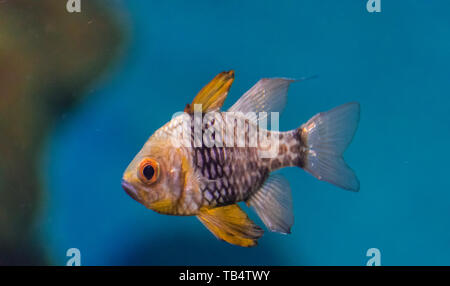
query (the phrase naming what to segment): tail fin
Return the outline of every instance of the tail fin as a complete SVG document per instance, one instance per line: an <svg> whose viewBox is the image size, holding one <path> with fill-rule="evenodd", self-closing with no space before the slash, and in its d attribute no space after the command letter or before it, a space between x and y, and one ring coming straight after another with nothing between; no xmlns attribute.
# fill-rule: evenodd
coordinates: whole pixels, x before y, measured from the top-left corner
<svg viewBox="0 0 450 286"><path fill-rule="evenodd" d="M317 114L306 123L301 126L298 130L303 144L307 149L302 166L305 170L320 180L326 181L347 190L355 191L359 191L360 184L358 179L350 167L347 166L342 156L345 150L351 142L358 125L360 113L360 107L358 102L352 102L337 107L329 111Z"/></svg>

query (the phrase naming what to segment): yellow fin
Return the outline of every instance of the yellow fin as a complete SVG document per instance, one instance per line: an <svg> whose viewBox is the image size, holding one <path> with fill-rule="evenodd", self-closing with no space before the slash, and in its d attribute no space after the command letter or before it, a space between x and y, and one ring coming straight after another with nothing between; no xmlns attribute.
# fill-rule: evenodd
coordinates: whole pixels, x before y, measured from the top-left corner
<svg viewBox="0 0 450 286"><path fill-rule="evenodd" d="M254 223L240 207L236 204L209 209L204 207L197 216L202 223L219 239L226 241L226 242L240 246L247 247L255 246L257 244L257 240L262 236L264 231Z"/></svg>
<svg viewBox="0 0 450 286"><path fill-rule="evenodd" d="M150 204L150 208L155 211L162 214L171 214L173 211L173 206L172 201L168 199L164 199Z"/></svg>
<svg viewBox="0 0 450 286"><path fill-rule="evenodd" d="M227 96L229 90L234 80L234 72L232 69L231 71L218 73L218 75L205 86L204 86L196 96L190 105L187 104L184 111L190 113L194 113L194 104L202 104L202 112L206 112L210 111L219 110L222 106Z"/></svg>

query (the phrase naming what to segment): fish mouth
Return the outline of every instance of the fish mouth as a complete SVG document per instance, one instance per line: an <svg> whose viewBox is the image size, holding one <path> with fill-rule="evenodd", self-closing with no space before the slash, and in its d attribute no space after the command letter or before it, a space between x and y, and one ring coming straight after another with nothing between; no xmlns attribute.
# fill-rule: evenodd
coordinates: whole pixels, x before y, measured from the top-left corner
<svg viewBox="0 0 450 286"><path fill-rule="evenodd" d="M139 202L139 199L138 194L134 187L129 183L126 181L122 179L121 186L122 184L122 187L129 196L135 200Z"/></svg>

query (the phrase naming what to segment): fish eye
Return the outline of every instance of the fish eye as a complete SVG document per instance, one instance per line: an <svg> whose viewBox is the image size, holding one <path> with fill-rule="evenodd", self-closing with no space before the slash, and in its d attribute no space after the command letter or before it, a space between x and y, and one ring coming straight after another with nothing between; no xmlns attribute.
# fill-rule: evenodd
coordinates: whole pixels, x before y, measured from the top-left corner
<svg viewBox="0 0 450 286"><path fill-rule="evenodd" d="M139 177L141 181L147 184L150 184L155 183L159 176L159 163L155 160L151 158L146 158L141 162L139 170Z"/></svg>

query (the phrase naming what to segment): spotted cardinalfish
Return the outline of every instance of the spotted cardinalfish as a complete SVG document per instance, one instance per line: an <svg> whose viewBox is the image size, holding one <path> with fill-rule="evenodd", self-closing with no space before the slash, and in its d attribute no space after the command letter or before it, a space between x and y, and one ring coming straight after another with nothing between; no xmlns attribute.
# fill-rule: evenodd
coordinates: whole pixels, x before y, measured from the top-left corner
<svg viewBox="0 0 450 286"><path fill-rule="evenodd" d="M251 220L237 203L244 202L255 211L267 228L271 231L289 234L294 221L291 191L288 181L282 176L272 172L285 167L299 167L320 180L325 181L347 190L358 191L360 184L352 169L348 167L343 158L343 153L352 140L359 121L360 108L359 103L351 102L318 114L296 129L284 132L266 130L267 134L272 135L279 141L274 156L259 156L263 147L259 143L253 146L215 146L175 144L181 140L180 127L183 116L174 117L151 136L123 173L122 186L131 197L148 208L162 214L186 216L195 216L219 239L235 245L246 247L255 246L264 231ZM233 117L244 119L248 127L258 124L258 119L244 117L247 113L252 114L263 112L281 112L285 105L288 87L295 80L283 78L265 78L260 80L249 90L226 112L220 111L234 79L234 71L221 72L197 94L191 104L187 104L183 114L191 118L195 116L195 106L200 106L199 110L203 115L212 112ZM244 128L245 140L248 144L248 128ZM201 128L206 129L209 125L201 123ZM236 129L226 136L236 135Z"/></svg>

